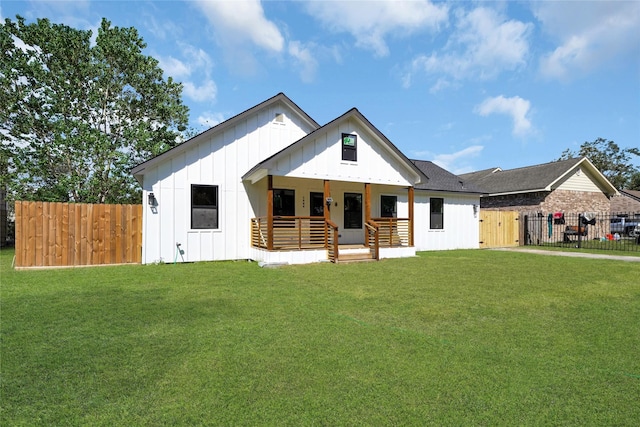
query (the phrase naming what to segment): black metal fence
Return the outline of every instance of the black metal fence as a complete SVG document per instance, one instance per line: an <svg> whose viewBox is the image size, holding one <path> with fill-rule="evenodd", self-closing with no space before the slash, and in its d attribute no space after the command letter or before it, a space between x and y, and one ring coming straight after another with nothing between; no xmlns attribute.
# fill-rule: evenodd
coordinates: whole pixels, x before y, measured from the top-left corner
<svg viewBox="0 0 640 427"><path fill-rule="evenodd" d="M631 212L622 214L596 213L567 213L558 212L549 214L535 213L525 214L523 220L525 245L544 246L551 246L575 248L640 252L640 213Z"/></svg>

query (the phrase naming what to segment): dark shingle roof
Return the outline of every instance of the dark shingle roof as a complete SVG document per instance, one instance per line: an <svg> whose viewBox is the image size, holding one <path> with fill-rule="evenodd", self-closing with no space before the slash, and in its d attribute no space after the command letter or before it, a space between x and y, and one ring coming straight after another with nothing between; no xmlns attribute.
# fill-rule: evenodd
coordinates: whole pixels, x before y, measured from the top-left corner
<svg viewBox="0 0 640 427"><path fill-rule="evenodd" d="M469 181L481 188L486 192L490 194L510 193L539 191L547 189L577 164L583 160L583 158L574 158L565 160L508 170L502 170L495 168L461 175L461 179Z"/></svg>
<svg viewBox="0 0 640 427"><path fill-rule="evenodd" d="M640 191L638 190L620 190L620 193L638 201L640 201Z"/></svg>
<svg viewBox="0 0 640 427"><path fill-rule="evenodd" d="M411 160L428 179L424 182L415 186L417 190L445 191L450 192L473 193L481 194L485 192L472 183L465 180L460 177L449 172L430 161Z"/></svg>

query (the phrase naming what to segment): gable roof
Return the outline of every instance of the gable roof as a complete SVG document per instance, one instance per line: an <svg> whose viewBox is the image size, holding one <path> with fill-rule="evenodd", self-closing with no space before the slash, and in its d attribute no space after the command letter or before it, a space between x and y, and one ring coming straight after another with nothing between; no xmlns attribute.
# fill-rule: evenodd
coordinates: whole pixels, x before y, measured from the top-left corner
<svg viewBox="0 0 640 427"><path fill-rule="evenodd" d="M321 126L288 97L281 92L276 95L214 126L203 132L147 161L140 164L131 169L131 173L140 181L140 177L144 174L144 170L174 155L179 154L209 137L213 133L223 132L227 128L231 127L256 112L268 106L279 102L283 103L296 112L301 119L313 128L316 129Z"/></svg>
<svg viewBox="0 0 640 427"><path fill-rule="evenodd" d="M464 181L461 177L451 173L440 167L431 161L411 160L422 172L424 175L428 177L428 181L415 186L417 190L424 190L450 192L467 193L481 194L486 193L470 181Z"/></svg>
<svg viewBox="0 0 640 427"><path fill-rule="evenodd" d="M640 202L640 190L620 190L620 193L623 195L633 199Z"/></svg>
<svg viewBox="0 0 640 427"><path fill-rule="evenodd" d="M586 157L558 161L537 165L507 170L496 168L460 175L463 180L470 181L491 195L501 195L545 191L551 191L568 175L581 167L587 170L605 194L610 195L617 194L617 190Z"/></svg>
<svg viewBox="0 0 640 427"><path fill-rule="evenodd" d="M250 180L254 182L266 176L268 169L274 165L277 161L308 142L313 142L318 133L329 130L343 121L353 119L359 121L365 128L373 133L387 150L392 155L403 164L415 175L415 183L423 182L428 179L415 164L414 164L380 131L356 108L353 108L347 112L315 130L302 138L266 159L256 165L243 175L242 180Z"/></svg>
<svg viewBox="0 0 640 427"><path fill-rule="evenodd" d="M469 173L461 174L460 177L465 179L467 181L472 182L476 182L481 179L495 172L502 171L502 169L498 167L493 167L495 168L491 168Z"/></svg>

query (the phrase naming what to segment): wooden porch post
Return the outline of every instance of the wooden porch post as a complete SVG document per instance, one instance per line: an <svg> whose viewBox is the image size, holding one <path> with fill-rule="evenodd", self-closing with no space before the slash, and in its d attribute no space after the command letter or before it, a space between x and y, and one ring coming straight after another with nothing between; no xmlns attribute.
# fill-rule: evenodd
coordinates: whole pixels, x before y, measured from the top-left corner
<svg viewBox="0 0 640 427"><path fill-rule="evenodd" d="M324 206L323 210L325 222L325 239L324 237L325 244L325 248L329 249L328 248L329 236L329 232L328 227L326 221L331 220L330 209L328 205L327 207L326 201L330 196L331 192L330 191L330 180L324 180L323 200Z"/></svg>
<svg viewBox="0 0 640 427"><path fill-rule="evenodd" d="M414 187L408 187L408 202L409 224L409 246L412 247L414 246Z"/></svg>
<svg viewBox="0 0 640 427"><path fill-rule="evenodd" d="M330 187L330 181L328 180L324 180L324 195L323 193L324 198L323 203L325 203L324 210L323 208L324 216L325 220L329 220L331 219L330 210L326 203L327 198L329 198L331 194Z"/></svg>
<svg viewBox="0 0 640 427"><path fill-rule="evenodd" d="M274 194L273 189L273 175L268 175L268 180L267 203L267 250L272 251L273 249L273 198Z"/></svg>
<svg viewBox="0 0 640 427"><path fill-rule="evenodd" d="M371 219L371 183L365 183L365 189L364 193L365 193L364 197L365 199L364 203L365 211L365 223L368 223ZM368 242L368 230L366 226L362 228L364 228L364 234L365 242Z"/></svg>

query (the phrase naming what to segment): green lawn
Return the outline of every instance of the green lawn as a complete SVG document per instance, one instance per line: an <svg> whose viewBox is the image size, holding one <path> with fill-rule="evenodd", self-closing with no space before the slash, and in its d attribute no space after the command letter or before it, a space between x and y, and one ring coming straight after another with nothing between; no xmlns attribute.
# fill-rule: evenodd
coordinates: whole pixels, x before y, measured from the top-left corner
<svg viewBox="0 0 640 427"><path fill-rule="evenodd" d="M255 263L233 262L105 267L39 271L12 271L12 251L0 251L1 391L0 425L244 425L415 426L430 425L636 425L640 419L640 263L545 256L534 254L476 250L420 253L416 258L360 264L323 264L262 269Z"/></svg>

